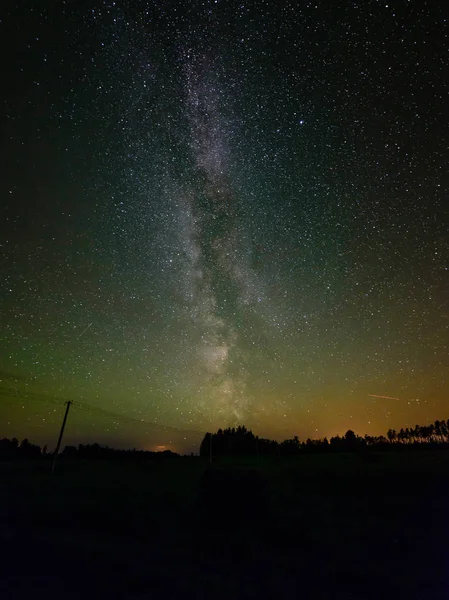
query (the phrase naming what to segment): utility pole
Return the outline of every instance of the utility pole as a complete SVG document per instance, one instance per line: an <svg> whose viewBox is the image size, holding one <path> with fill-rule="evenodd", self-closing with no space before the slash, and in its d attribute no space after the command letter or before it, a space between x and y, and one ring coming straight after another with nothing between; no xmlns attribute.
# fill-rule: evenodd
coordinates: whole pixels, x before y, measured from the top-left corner
<svg viewBox="0 0 449 600"><path fill-rule="evenodd" d="M212 433L210 433L210 439L209 456L209 464L212 464Z"/></svg>
<svg viewBox="0 0 449 600"><path fill-rule="evenodd" d="M52 468L52 472L53 474L55 470L56 462L60 447L63 436L64 431L68 414L72 401L68 400L66 404L66 408L58 440L56 448L53 455Z"/></svg>

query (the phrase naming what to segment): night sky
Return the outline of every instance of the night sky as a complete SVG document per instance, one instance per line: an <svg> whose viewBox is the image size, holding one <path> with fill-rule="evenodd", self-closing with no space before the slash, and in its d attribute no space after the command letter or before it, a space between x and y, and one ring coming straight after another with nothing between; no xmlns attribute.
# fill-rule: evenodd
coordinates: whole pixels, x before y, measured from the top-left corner
<svg viewBox="0 0 449 600"><path fill-rule="evenodd" d="M233 2L38 0L1 3L0 42L3 60L0 111L1 283L0 436L25 438L54 447L66 399L123 416L119 418L72 406L65 443L96 441L119 447L194 449L204 431L242 423L264 437L324 437L351 430L372 435L448 417L449 334L448 21L444 3L395 1ZM160 428L151 424L169 425L181 431Z"/></svg>

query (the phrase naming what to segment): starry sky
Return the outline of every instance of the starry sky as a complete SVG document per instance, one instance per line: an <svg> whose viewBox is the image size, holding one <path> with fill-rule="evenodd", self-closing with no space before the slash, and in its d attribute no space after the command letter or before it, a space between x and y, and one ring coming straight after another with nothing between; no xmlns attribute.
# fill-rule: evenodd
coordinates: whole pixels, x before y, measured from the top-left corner
<svg viewBox="0 0 449 600"><path fill-rule="evenodd" d="M23 437L54 446L66 399L74 400L66 432L66 443L97 441L121 447L193 449L205 431L242 423L264 437L324 437L351 429L372 435L448 417L449 265L447 14L443 4L412 1L255 1L31 0L27 2L1 2L0 43L4 62L0 100L1 293L0 352L0 435Z"/></svg>

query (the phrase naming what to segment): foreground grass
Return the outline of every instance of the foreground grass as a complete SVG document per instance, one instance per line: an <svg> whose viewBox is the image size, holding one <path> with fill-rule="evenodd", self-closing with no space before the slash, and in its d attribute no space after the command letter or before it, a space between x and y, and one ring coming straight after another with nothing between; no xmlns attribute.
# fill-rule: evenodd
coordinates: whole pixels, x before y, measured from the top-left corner
<svg viewBox="0 0 449 600"><path fill-rule="evenodd" d="M53 477L48 463L0 463L0 503L3 543L10 551L3 563L6 597L24 597L35 590L49 598L63 584L66 597L169 598L181 597L216 598L290 597L301 592L308 598L447 598L447 507L449 503L449 452L424 452L411 454L345 455L308 455L292 460L222 460L211 468L199 458L171 459L162 462L126 463L103 461L60 461Z"/></svg>

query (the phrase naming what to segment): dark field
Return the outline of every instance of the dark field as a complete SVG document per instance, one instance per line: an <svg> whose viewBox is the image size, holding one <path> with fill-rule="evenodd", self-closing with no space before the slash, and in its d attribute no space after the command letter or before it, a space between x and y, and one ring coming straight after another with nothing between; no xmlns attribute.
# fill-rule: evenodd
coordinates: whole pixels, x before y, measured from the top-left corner
<svg viewBox="0 0 449 600"><path fill-rule="evenodd" d="M0 463L0 497L2 548L0 598L195 598L239 599L248 598L397 598L420 599L449 598L449 452L431 450L423 453L356 455L306 455L291 461L225 463L211 468L199 458L168 459L151 463L60 461L53 477L47 461Z"/></svg>

